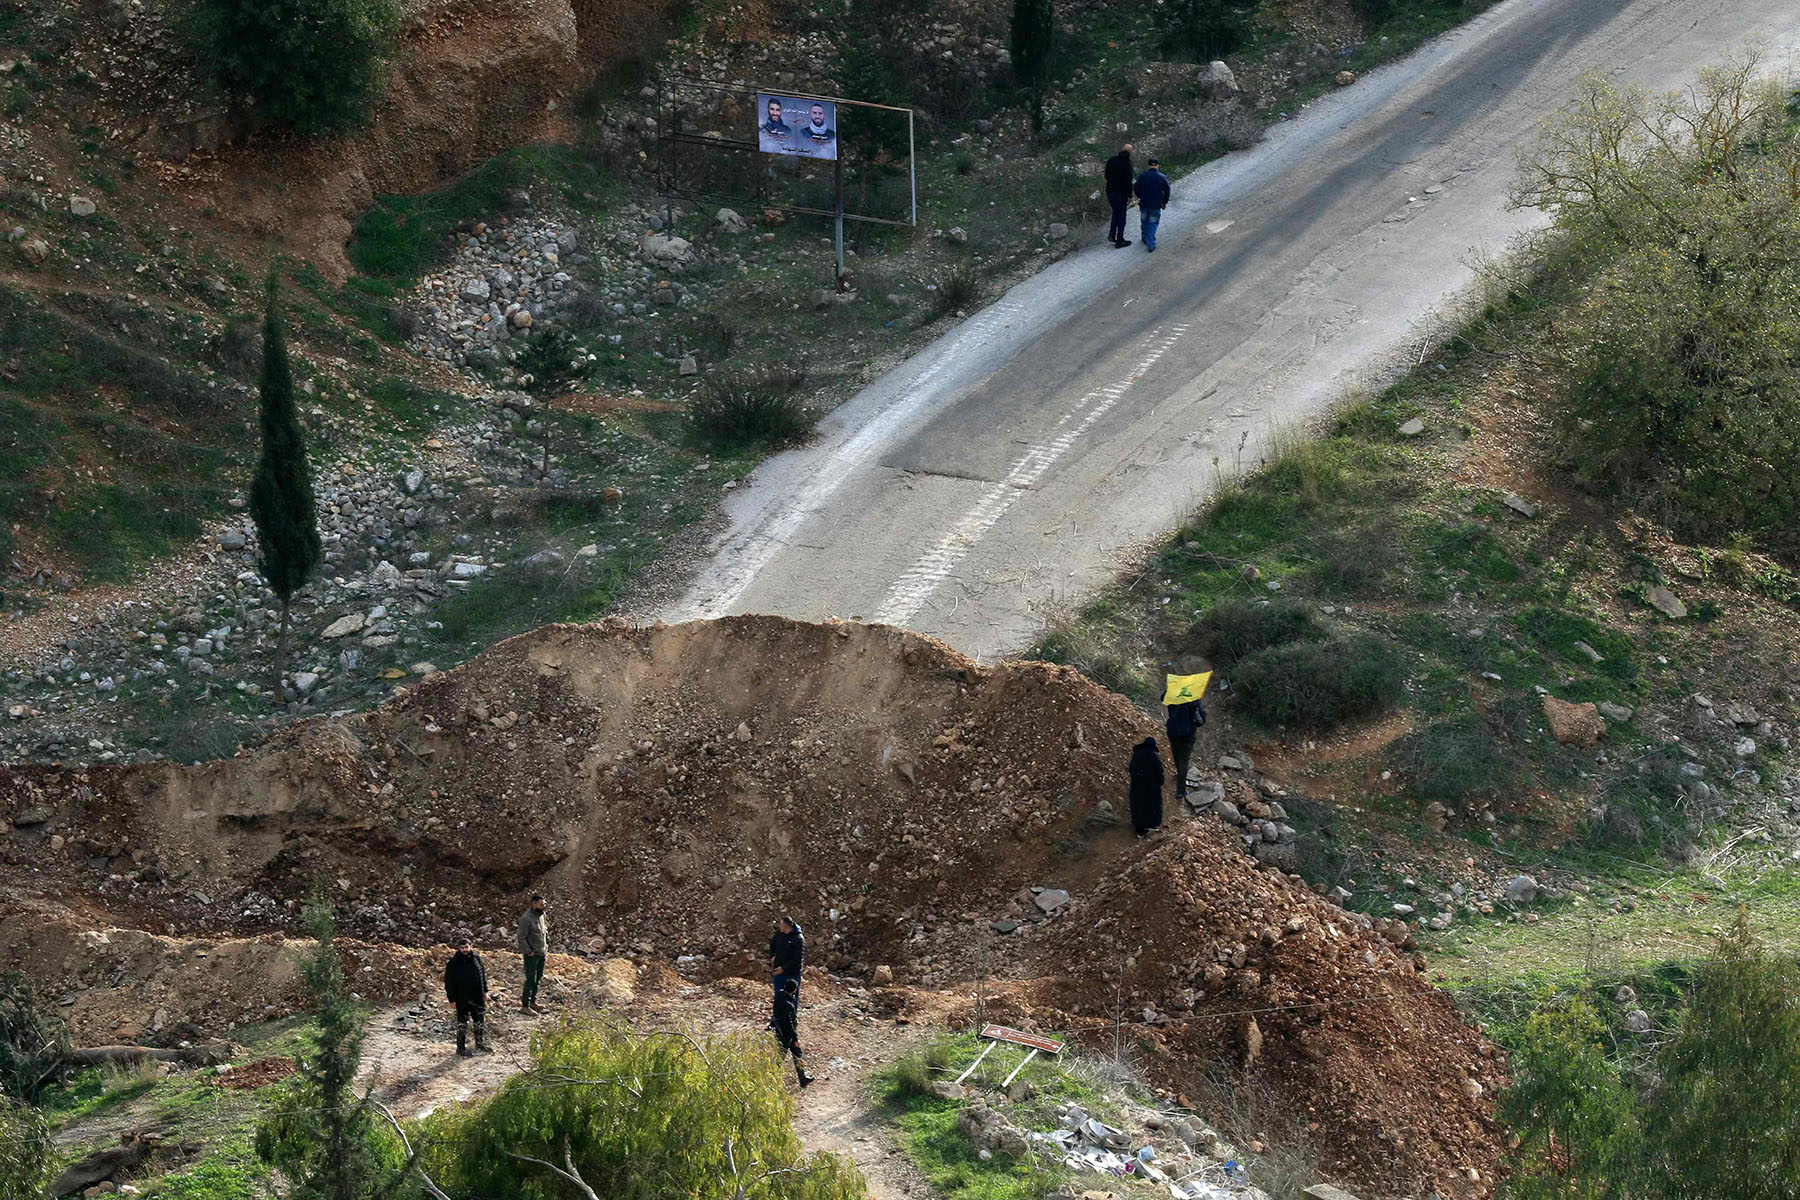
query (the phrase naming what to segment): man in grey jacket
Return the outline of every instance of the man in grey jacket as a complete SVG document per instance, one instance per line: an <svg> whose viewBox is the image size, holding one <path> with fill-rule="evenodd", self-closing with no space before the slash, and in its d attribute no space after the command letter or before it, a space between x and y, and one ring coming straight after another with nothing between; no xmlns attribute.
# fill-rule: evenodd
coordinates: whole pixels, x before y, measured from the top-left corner
<svg viewBox="0 0 1800 1200"><path fill-rule="evenodd" d="M527 909L518 918L516 946L524 961L524 982L521 1007L523 1011L537 1013L542 1011L537 1005L537 994L545 970L548 930L545 900L541 894L534 894Z"/></svg>

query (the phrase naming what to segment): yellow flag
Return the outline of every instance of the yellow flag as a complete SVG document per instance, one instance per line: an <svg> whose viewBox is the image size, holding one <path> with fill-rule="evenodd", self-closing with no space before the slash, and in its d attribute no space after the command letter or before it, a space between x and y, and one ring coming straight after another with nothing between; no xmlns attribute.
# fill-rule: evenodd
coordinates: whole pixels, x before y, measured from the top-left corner
<svg viewBox="0 0 1800 1200"><path fill-rule="evenodd" d="M1167 675L1166 691L1162 703L1167 706L1191 702L1202 698L1214 672L1208 671L1197 674L1180 676L1174 675Z"/></svg>

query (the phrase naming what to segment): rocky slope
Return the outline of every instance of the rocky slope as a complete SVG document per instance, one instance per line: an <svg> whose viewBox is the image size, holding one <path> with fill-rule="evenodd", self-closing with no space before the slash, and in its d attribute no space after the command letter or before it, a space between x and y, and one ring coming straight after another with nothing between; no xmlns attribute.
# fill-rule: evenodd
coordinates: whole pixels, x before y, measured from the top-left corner
<svg viewBox="0 0 1800 1200"><path fill-rule="evenodd" d="M1135 1035L1158 1050L1157 1074L1186 1089L1223 1063L1259 1079L1297 1124L1315 1123L1338 1170L1396 1192L1424 1183L1447 1195L1486 1194L1499 1148L1486 1099L1505 1069L1442 995L1421 980L1402 927L1378 930L1243 852L1244 843L1213 820L1183 822L1146 844L1119 827L1127 750L1151 729L1128 703L1069 670L1032 663L980 668L936 642L888 628L737 618L675 627L554 626L511 640L361 716L302 723L254 753L200 767L17 768L0 773L0 808L11 821L0 869L11 890L106 914L100 923L164 931L246 935L294 929L302 903L322 891L337 901L346 930L373 941L430 946L462 926L499 945L522 893L544 890L558 913L553 949L664 962L698 979L760 974L759 941L776 912L794 912L809 929L814 962L834 974L943 990L980 976L1016 983L1023 1018L1108 1040L1122 1004ZM18 955L30 940L16 926L5 948ZM87 968L73 961L56 968L59 983Z"/></svg>

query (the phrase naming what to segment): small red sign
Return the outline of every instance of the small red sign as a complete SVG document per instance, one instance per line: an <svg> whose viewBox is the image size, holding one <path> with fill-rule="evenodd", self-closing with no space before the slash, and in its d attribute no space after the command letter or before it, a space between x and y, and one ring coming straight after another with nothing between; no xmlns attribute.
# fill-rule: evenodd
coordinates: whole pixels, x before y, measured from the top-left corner
<svg viewBox="0 0 1800 1200"><path fill-rule="evenodd" d="M1031 1047L1052 1054L1059 1054L1064 1047L1065 1042L998 1025L987 1025L981 1030L980 1037Z"/></svg>

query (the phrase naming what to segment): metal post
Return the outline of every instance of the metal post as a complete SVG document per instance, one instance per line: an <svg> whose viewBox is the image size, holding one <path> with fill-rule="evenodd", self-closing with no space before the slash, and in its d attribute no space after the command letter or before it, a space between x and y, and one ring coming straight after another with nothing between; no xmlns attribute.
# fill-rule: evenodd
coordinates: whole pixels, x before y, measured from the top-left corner
<svg viewBox="0 0 1800 1200"><path fill-rule="evenodd" d="M917 191L916 156L914 138L914 118L912 108L907 109L909 133L909 180L911 191L911 224L917 226Z"/></svg>
<svg viewBox="0 0 1800 1200"><path fill-rule="evenodd" d="M835 287L838 292L845 291L844 203L841 146L840 155L834 159L835 211L835 233L834 240L836 263Z"/></svg>
<svg viewBox="0 0 1800 1200"><path fill-rule="evenodd" d="M982 1063L998 1042L990 1041L986 1045L978 1057L954 1082L960 1086Z"/></svg>
<svg viewBox="0 0 1800 1200"><path fill-rule="evenodd" d="M1013 1081L1036 1056L1039 1051L1037 1047L1032 1047L1029 1052L1013 1071L1005 1078L1000 1086L1002 1090L1010 1086Z"/></svg>

